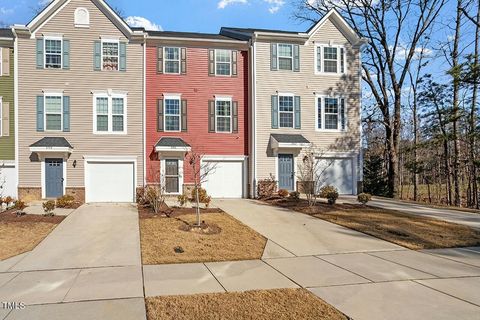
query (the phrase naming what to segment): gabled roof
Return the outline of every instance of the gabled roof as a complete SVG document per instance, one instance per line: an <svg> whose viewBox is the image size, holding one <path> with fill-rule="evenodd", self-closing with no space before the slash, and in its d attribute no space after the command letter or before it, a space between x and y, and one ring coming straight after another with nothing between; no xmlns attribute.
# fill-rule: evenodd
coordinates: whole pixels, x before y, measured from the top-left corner
<svg viewBox="0 0 480 320"><path fill-rule="evenodd" d="M9 28L0 28L0 38L9 38L13 39L14 35L11 29Z"/></svg>
<svg viewBox="0 0 480 320"><path fill-rule="evenodd" d="M190 145L180 138L170 137L163 137L157 142L156 147L190 147Z"/></svg>
<svg viewBox="0 0 480 320"><path fill-rule="evenodd" d="M322 17L322 19L312 26L307 32L310 37L318 31L325 23L327 20L331 19L336 22L337 26L347 39L353 44L355 44L362 41L362 39L353 29L343 17L336 9L331 9L327 14Z"/></svg>
<svg viewBox="0 0 480 320"><path fill-rule="evenodd" d="M63 148L68 148L73 149L72 145L63 137L45 137L31 145L30 146L30 147L43 148L52 148L56 147Z"/></svg>
<svg viewBox="0 0 480 320"><path fill-rule="evenodd" d="M32 34L47 21L58 12L72 0L54 0L48 5L36 16L26 25L26 26ZM113 8L108 5L105 0L88 0L93 2L117 27L121 31L127 36L133 35L134 33L139 34L143 34L143 32L139 30L134 30L117 14Z"/></svg>

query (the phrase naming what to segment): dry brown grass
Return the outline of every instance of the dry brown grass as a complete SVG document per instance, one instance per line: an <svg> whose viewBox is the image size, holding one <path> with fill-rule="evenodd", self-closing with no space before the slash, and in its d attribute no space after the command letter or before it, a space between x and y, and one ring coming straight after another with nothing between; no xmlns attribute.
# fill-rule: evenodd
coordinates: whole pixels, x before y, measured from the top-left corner
<svg viewBox="0 0 480 320"><path fill-rule="evenodd" d="M197 220L195 214L186 214L174 217L167 217L157 216L140 220L141 244L143 264L156 264L202 262L259 259L262 255L267 240L256 232L227 214L220 213L202 213L201 219L210 224L214 224L221 228L221 233L210 235L179 230L179 228L186 223L193 223ZM183 247L184 253L175 253L174 248L178 246Z"/></svg>
<svg viewBox="0 0 480 320"><path fill-rule="evenodd" d="M146 298L147 314L148 320L185 319L207 320L216 319L228 320L251 319L274 320L301 319L324 320L347 320L347 317L305 289L279 289L273 290L250 291L239 293L229 293L203 294L187 296L174 296Z"/></svg>
<svg viewBox="0 0 480 320"><path fill-rule="evenodd" d="M295 202L287 200L269 201L269 203L284 207L314 216L321 219L388 241L413 250L460 247L475 246L480 246L480 231L474 229L467 226L439 220L432 218L413 215L397 211L375 208L367 206L344 204L331 205L320 203L311 209L304 201Z"/></svg>
<svg viewBox="0 0 480 320"><path fill-rule="evenodd" d="M33 250L56 226L57 224L45 222L2 222L0 224L0 261L29 251Z"/></svg>

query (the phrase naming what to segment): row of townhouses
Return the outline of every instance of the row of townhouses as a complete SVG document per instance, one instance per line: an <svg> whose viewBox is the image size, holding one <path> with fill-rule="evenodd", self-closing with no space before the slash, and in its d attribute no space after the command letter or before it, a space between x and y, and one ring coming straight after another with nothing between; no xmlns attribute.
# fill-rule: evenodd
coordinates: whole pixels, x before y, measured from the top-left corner
<svg viewBox="0 0 480 320"><path fill-rule="evenodd" d="M149 184L162 182L168 195L181 194L193 184L193 173L185 159L186 153L192 150L202 155L202 162L211 162L216 168L203 185L211 196L235 198L256 196L257 182L274 176L280 189L294 190L298 188L296 169L306 149L313 145L322 150L317 156L326 162L325 183L336 186L342 194L356 194L361 183L360 120L361 99L360 76L360 48L362 41L337 12L332 11L306 32L234 28L224 28L217 34L152 31L130 27L102 0L55 0L28 24L0 30L0 161L5 182L3 193L26 200L53 198L69 193L84 202L134 202L136 191Z"/></svg>

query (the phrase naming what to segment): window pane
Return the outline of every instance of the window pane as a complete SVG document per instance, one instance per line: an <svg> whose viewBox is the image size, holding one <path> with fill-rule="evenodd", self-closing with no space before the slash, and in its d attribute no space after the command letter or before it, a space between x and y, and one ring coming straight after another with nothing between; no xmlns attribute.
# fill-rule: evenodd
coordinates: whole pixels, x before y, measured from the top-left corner
<svg viewBox="0 0 480 320"><path fill-rule="evenodd" d="M165 130L168 131L179 131L180 129L180 117L178 116L165 116Z"/></svg>
<svg viewBox="0 0 480 320"><path fill-rule="evenodd" d="M293 49L292 45L284 44L279 44L278 47L278 53L279 57L292 57L293 55Z"/></svg>
<svg viewBox="0 0 480 320"><path fill-rule="evenodd" d="M179 191L179 178L177 177L166 177L165 180L166 183L165 188L167 193L178 193Z"/></svg>
<svg viewBox="0 0 480 320"><path fill-rule="evenodd" d="M338 115L326 114L325 117L325 129L338 129Z"/></svg>
<svg viewBox="0 0 480 320"><path fill-rule="evenodd" d="M171 193L178 193L179 191L179 161L177 160L172 159L169 159L165 160L165 182L166 192Z"/></svg>
<svg viewBox="0 0 480 320"><path fill-rule="evenodd" d="M168 176L177 176L178 174L178 167L179 163L178 160L166 159L165 162L165 166L166 166L165 170L165 174Z"/></svg>
<svg viewBox="0 0 480 320"><path fill-rule="evenodd" d="M325 66L325 70L323 71L331 73L336 73L337 71L337 63L338 62L334 61L325 60L324 62Z"/></svg>
<svg viewBox="0 0 480 320"><path fill-rule="evenodd" d="M222 101L220 100L215 103L217 103L217 107L216 112L217 116L230 116L231 114L230 101Z"/></svg>
<svg viewBox="0 0 480 320"><path fill-rule="evenodd" d="M124 118L123 116L115 115L112 118L113 123L112 124L112 128L114 132L123 132L124 130Z"/></svg>
<svg viewBox="0 0 480 320"><path fill-rule="evenodd" d="M344 50L345 49L341 48L340 53L340 59L341 59L340 63L341 67L341 72L344 73L345 71L345 55Z"/></svg>
<svg viewBox="0 0 480 320"><path fill-rule="evenodd" d="M293 112L294 103L293 102L293 96L279 96L279 111Z"/></svg>
<svg viewBox="0 0 480 320"><path fill-rule="evenodd" d="M179 115L180 113L180 100L176 99L166 99L165 102L165 114L168 115Z"/></svg>
<svg viewBox="0 0 480 320"><path fill-rule="evenodd" d="M217 119L217 132L230 132L231 130L231 118L229 117L224 117L218 116Z"/></svg>
<svg viewBox="0 0 480 320"><path fill-rule="evenodd" d="M179 65L180 65L178 61L165 61L165 73L177 73L177 75L180 71L179 70Z"/></svg>
<svg viewBox="0 0 480 320"><path fill-rule="evenodd" d="M45 52L48 54L61 54L62 52L62 41L60 40L50 40L46 39L45 42Z"/></svg>
<svg viewBox="0 0 480 320"><path fill-rule="evenodd" d="M108 131L108 116L106 115L97 115L97 131Z"/></svg>
<svg viewBox="0 0 480 320"><path fill-rule="evenodd" d="M104 42L102 43L103 49L102 48L103 56L103 69L106 70L118 70L119 52L119 44L117 43Z"/></svg>
<svg viewBox="0 0 480 320"><path fill-rule="evenodd" d="M334 98L326 98L325 101L325 113L338 113L338 99Z"/></svg>
<svg viewBox="0 0 480 320"><path fill-rule="evenodd" d="M215 52L216 66L216 74L219 75L230 75L231 73L231 51L229 50L216 50Z"/></svg>
<svg viewBox="0 0 480 320"><path fill-rule="evenodd" d="M317 112L318 116L317 123L317 128L322 129L322 98L318 98L318 105Z"/></svg>
<svg viewBox="0 0 480 320"><path fill-rule="evenodd" d="M321 72L322 70L322 64L321 51L321 47L318 47L317 50L317 72Z"/></svg>
<svg viewBox="0 0 480 320"><path fill-rule="evenodd" d="M340 109L341 129L344 130L346 129L346 116L345 103L345 99L341 99L340 102Z"/></svg>
<svg viewBox="0 0 480 320"><path fill-rule="evenodd" d="M293 113L287 113L281 112L280 115L280 127L284 127L289 128L293 127Z"/></svg>
<svg viewBox="0 0 480 320"><path fill-rule="evenodd" d="M124 99L122 98L113 98L112 101L112 113L118 115L123 115L124 113Z"/></svg>
<svg viewBox="0 0 480 320"><path fill-rule="evenodd" d="M98 98L96 99L97 107L97 114L108 114L108 98Z"/></svg>
<svg viewBox="0 0 480 320"><path fill-rule="evenodd" d="M61 117L63 117L59 114L47 114L46 117L46 130L56 130L58 131L62 129L61 126Z"/></svg>
<svg viewBox="0 0 480 320"><path fill-rule="evenodd" d="M230 64L228 63L217 63L216 70L216 74L219 75L230 75Z"/></svg>
<svg viewBox="0 0 480 320"><path fill-rule="evenodd" d="M103 55L114 56L118 56L118 43L103 42Z"/></svg>
<svg viewBox="0 0 480 320"><path fill-rule="evenodd" d="M179 60L179 48L170 48L166 47L165 50L165 59L168 60Z"/></svg>
<svg viewBox="0 0 480 320"><path fill-rule="evenodd" d="M337 48L335 47L325 47L324 50L324 58L326 59L333 60L337 60Z"/></svg>
<svg viewBox="0 0 480 320"><path fill-rule="evenodd" d="M339 72L338 71L338 51L336 47L325 47L324 50L324 72L335 73Z"/></svg>
<svg viewBox="0 0 480 320"><path fill-rule="evenodd" d="M279 58L279 69L284 70L292 70L292 59L290 58Z"/></svg>
<svg viewBox="0 0 480 320"><path fill-rule="evenodd" d="M58 96L48 96L46 97L45 98L45 112L48 113L62 113L62 97Z"/></svg>

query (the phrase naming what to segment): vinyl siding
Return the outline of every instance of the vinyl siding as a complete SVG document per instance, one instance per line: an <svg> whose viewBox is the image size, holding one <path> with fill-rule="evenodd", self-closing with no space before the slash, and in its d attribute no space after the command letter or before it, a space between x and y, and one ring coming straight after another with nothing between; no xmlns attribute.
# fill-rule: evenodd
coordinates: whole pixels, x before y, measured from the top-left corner
<svg viewBox="0 0 480 320"><path fill-rule="evenodd" d="M14 106L15 108L14 99L14 53L13 49L10 49L10 76L0 76L0 95L2 98L4 104L9 102L10 112L9 120L10 124L10 135L7 137L0 137L0 160L15 160L15 131Z"/></svg>
<svg viewBox="0 0 480 320"><path fill-rule="evenodd" d="M93 57L94 41L103 37L117 37L122 41L128 40L93 2L82 0L72 0L35 33L37 37L52 34L61 34L70 41L70 70L45 70L36 68L36 39L19 38L19 121L22 125L19 129L19 187L37 187L41 186L40 163L33 158L29 150L31 144L46 136L52 137L59 136L65 137L73 146L74 150L67 162L67 187L84 187L84 156L137 156L137 185L143 185L143 75L143 48L141 44L129 43L127 47L127 72L94 71ZM92 90L108 90L128 92L127 101L127 135L93 135L93 99ZM70 96L70 132L36 132L36 95L43 95L43 89L64 90L64 96ZM77 7L86 7L90 14L90 28L74 28L74 12ZM72 164L76 159L77 163L76 169Z"/></svg>
<svg viewBox="0 0 480 320"><path fill-rule="evenodd" d="M357 48L352 48L348 41L330 19L311 38L306 45L300 45L300 72L282 71L270 71L270 42L257 42L257 78L256 82L257 94L257 145L256 149L257 159L257 179L267 178L272 174L277 178L276 165L276 158L272 153L269 143L271 133L288 134L301 134L323 151L333 152L337 151L358 153L360 148L360 101L359 52ZM316 131L316 120L315 116L316 102L316 95L328 95L330 91L335 95L343 95L346 99L348 128L346 132L334 132ZM301 129L271 129L271 96L277 94L277 92L294 94L301 97ZM327 44L331 41L336 45L344 45L347 51L347 72L346 76L334 75L315 75L315 45L322 43Z"/></svg>
<svg viewBox="0 0 480 320"><path fill-rule="evenodd" d="M154 149L156 144L161 137L180 137L192 146L192 150L203 155L248 155L248 111L248 51L238 51L238 77L208 76L208 48L198 47L187 47L187 75L157 74L157 45L147 45L147 99L146 140L147 182L157 182L160 162L156 157ZM163 94L181 94L181 99L187 100L188 132L157 132L157 99L163 99ZM233 101L238 101L238 133L208 133L208 100L215 100L215 96L231 96ZM184 161L184 183L193 183L193 177L189 165Z"/></svg>

